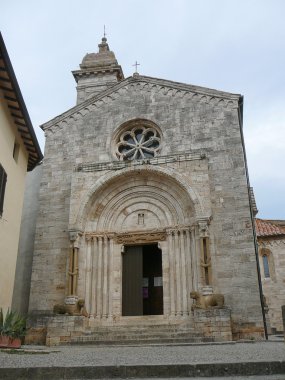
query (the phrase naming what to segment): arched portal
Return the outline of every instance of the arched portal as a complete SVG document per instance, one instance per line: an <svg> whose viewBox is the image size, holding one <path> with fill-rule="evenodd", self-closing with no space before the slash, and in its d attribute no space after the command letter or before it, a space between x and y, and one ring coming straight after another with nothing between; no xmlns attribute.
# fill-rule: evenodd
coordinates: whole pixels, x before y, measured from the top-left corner
<svg viewBox="0 0 285 380"><path fill-rule="evenodd" d="M197 288L198 274L197 266L195 227L199 205L197 199L193 200L187 188L171 176L157 170L129 170L109 178L99 186L95 186L96 190L89 193L89 198L85 203L81 217L84 238L80 248L78 294L85 299L87 308L94 317L101 320L115 318L117 322L123 316L158 314L166 316L184 317L189 315L191 304L189 296L191 290ZM137 302L135 297L140 298L134 308L122 306ZM132 293L136 287L136 296L126 295ZM143 298L154 297L148 303ZM149 271L150 267L156 267L157 271ZM161 299L156 298L155 294L160 294ZM133 275L133 283L129 279ZM139 308L139 303L144 305Z"/></svg>

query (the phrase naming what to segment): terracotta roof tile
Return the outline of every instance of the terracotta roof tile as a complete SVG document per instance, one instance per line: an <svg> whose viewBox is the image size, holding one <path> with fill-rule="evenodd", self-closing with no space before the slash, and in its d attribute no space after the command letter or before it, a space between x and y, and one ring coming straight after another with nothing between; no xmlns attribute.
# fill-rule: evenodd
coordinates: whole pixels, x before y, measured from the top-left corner
<svg viewBox="0 0 285 380"><path fill-rule="evenodd" d="M285 227L275 224L272 222L268 220L264 220L256 218L255 221L256 230L257 236L268 236L285 235Z"/></svg>

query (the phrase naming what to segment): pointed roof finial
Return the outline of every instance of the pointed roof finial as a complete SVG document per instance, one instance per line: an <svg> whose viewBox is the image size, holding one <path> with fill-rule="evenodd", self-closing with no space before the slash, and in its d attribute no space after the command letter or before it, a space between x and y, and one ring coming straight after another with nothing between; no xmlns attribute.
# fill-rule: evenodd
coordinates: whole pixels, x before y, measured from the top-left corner
<svg viewBox="0 0 285 380"><path fill-rule="evenodd" d="M101 44L97 45L99 46L99 52L104 52L109 51L109 47L107 41L106 34L107 36L106 32L106 28L104 24L104 31Z"/></svg>

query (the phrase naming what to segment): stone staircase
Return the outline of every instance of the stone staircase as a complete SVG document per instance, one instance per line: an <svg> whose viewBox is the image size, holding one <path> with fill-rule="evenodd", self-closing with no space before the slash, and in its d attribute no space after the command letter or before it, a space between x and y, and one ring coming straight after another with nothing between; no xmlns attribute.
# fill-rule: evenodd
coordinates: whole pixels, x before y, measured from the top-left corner
<svg viewBox="0 0 285 380"><path fill-rule="evenodd" d="M70 344L75 345L75 344L114 345L129 345L152 344L165 344L172 343L176 344L187 343L192 343L204 341L212 341L212 339L203 337L188 324L178 325L160 324L162 325L152 325L140 326L136 325L126 326L116 326L100 327L84 331L81 335L71 337Z"/></svg>

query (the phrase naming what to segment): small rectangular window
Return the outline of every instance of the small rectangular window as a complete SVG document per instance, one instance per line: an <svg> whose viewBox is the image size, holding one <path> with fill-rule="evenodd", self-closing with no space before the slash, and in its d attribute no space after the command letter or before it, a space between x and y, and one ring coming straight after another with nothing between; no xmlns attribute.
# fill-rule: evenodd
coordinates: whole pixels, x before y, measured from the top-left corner
<svg viewBox="0 0 285 380"><path fill-rule="evenodd" d="M0 163L0 218L2 215L3 211L4 199L6 183L7 179L7 175L4 169Z"/></svg>
<svg viewBox="0 0 285 380"><path fill-rule="evenodd" d="M20 149L20 145L15 141L13 151L13 157L16 163L17 162L18 162L19 153Z"/></svg>

